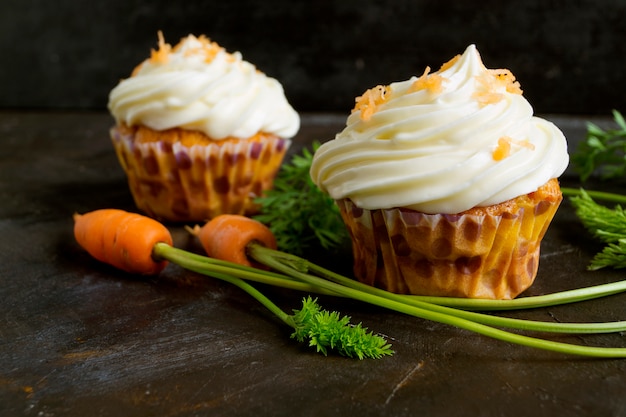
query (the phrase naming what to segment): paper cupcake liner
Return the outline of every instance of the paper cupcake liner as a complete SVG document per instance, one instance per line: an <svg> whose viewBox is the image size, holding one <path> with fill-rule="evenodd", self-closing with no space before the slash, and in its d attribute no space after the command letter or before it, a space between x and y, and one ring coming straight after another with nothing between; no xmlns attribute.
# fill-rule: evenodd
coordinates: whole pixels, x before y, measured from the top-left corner
<svg viewBox="0 0 626 417"><path fill-rule="evenodd" d="M247 140L217 142L207 145L184 146L180 143L156 142L137 143L132 135L114 127L111 131L111 136L119 161L127 175L129 187L138 208L153 218L171 221L205 221L223 213L251 215L259 211L253 200L270 188L290 144L289 140L273 137L264 137L262 141Z"/></svg>
<svg viewBox="0 0 626 417"><path fill-rule="evenodd" d="M354 274L359 281L396 293L437 296L498 299L512 299L532 285L537 273L539 261L540 243L561 201L560 193L558 199L519 206L518 210L497 215L487 214L464 214L458 215L428 214L406 209L364 210L356 206L348 199L337 201L343 218L352 237L354 261Z"/></svg>

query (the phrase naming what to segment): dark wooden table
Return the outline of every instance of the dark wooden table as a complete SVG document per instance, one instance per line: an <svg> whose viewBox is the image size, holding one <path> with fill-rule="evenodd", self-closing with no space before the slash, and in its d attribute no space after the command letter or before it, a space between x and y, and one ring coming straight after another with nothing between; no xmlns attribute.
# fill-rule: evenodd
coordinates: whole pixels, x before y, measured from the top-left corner
<svg viewBox="0 0 626 417"><path fill-rule="evenodd" d="M458 329L331 297L320 297L323 307L340 310L372 330L388 335L397 354L381 360L353 360L333 355L325 357L289 339L290 330L246 294L228 284L191 273L171 265L157 278L138 279L96 262L78 247L72 236L72 214L104 207L135 208L108 138L110 118L106 113L57 113L0 111L0 416L176 416L201 415L222 416L377 416L626 416L626 360L587 359L512 345ZM539 294L624 279L623 270L586 271L587 264L601 246L587 235L565 200L544 240L538 278L527 294ZM626 293L576 305L514 312L508 316L553 321L603 321L626 320ZM344 116L307 114L291 153L314 140L330 140L343 124ZM546 336L551 339L586 345L626 347L624 333L592 336ZM569 138L571 149L585 134L584 118L552 117ZM264 287L265 293L286 310L299 307L303 293ZM181 226L171 226L177 246L188 248L194 246ZM564 185L577 186L576 177L570 170L561 180ZM351 260L345 257L331 261L349 267Z"/></svg>

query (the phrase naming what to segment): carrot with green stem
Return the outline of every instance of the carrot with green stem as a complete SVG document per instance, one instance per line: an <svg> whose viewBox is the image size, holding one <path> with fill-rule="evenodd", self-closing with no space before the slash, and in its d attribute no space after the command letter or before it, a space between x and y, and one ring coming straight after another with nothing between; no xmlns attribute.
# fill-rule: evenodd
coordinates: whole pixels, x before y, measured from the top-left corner
<svg viewBox="0 0 626 417"><path fill-rule="evenodd" d="M267 227L260 222L244 216L228 214L223 214L206 223L203 227L198 226L188 229L191 233L197 236L203 246L207 256L247 266L253 266L259 268L267 268L266 266L257 262L252 258L248 256L247 247L249 242L257 242L268 248L277 249L276 237Z"/></svg>
<svg viewBox="0 0 626 417"><path fill-rule="evenodd" d="M241 256L247 256L262 264L293 278L342 296L351 298L406 314L463 328L504 341L537 348L578 355L602 357L626 357L626 348L601 348L559 343L500 330L493 327L506 327L524 330L563 333L606 333L626 330L626 322L594 323L553 323L493 316L434 304L412 297L395 294L363 284L320 267L302 258L267 247L254 238L247 241L236 236L230 237L230 233L236 233L252 220L240 216L229 215L216 218L205 225L206 230L215 231L222 228L220 233L204 233L196 231L196 235L205 240L202 246L209 247L223 245ZM237 241L234 245L227 241ZM313 275L309 272L316 273L320 276Z"/></svg>
<svg viewBox="0 0 626 417"><path fill-rule="evenodd" d="M78 243L91 255L98 260L130 273L149 275L161 272L167 266L167 260L156 260L153 255L153 249L156 243L161 242L170 245L174 242L168 229L156 220L137 214L115 209L102 209L83 214L74 214L74 236Z"/></svg>
<svg viewBox="0 0 626 417"><path fill-rule="evenodd" d="M308 339L310 344L325 353L327 347L350 346L352 350L339 353L361 357L379 357L391 353L390 346L381 338L366 332L359 325L352 327L337 314L320 311L312 298L304 300L302 309L289 316L244 280L254 281L296 289L309 290L348 297L406 314L463 328L501 340L537 348L587 356L606 357L626 357L626 349L590 347L558 343L508 332L493 327L509 327L526 330L571 333L602 333L626 330L626 322L602 323L550 323L518 320L481 314L433 304L412 296L402 296L364 285L321 268L301 258L266 247L260 238L240 239L241 226L225 228L237 236L233 239L226 233L206 234L195 228L194 234L207 238L219 236L220 240L212 244L228 247L228 253L251 258L280 272L264 271L247 266L194 254L175 248L167 243L159 242L154 245L152 255L154 261L168 260L190 270L233 283L249 293L296 330L292 336L300 340ZM229 220L244 224L250 220L237 216ZM225 219L214 219L203 227L220 223ZM309 270L321 276L310 275ZM346 329L357 329L351 332ZM574 301L585 299L580 297Z"/></svg>
<svg viewBox="0 0 626 417"><path fill-rule="evenodd" d="M361 324L353 325L349 323L349 317L322 310L312 297L304 298L302 308L288 315L274 303L240 276L263 282L268 278L272 282L281 281L280 275L261 271L255 268L199 256L174 248L170 233L162 224L145 216L114 209L104 209L82 214L74 214L74 232L77 242L96 259L128 272L145 275L158 274L171 261L187 269L205 274L234 284L252 296L294 330L292 337L301 342L307 341L321 353L327 354L328 349L334 349L341 355L357 358L379 358L394 353L384 338L367 331ZM216 237L225 237L224 228L230 237L230 245L215 246L216 254L247 265L247 255L241 252L249 241L259 242L276 247L272 235L256 225L230 228L227 223L214 230ZM304 289L309 287L292 281L294 287Z"/></svg>

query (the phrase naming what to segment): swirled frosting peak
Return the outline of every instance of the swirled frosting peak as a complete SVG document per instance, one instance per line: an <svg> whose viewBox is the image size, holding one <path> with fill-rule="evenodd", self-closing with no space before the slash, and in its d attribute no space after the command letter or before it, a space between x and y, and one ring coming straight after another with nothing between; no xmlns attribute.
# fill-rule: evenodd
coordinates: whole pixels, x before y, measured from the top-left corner
<svg viewBox="0 0 626 417"><path fill-rule="evenodd" d="M343 131L321 146L315 153L311 169L311 179L334 199L350 198L358 207L369 209L404 207L427 213L458 213L474 207L489 206L535 191L546 182L561 175L569 163L566 139L560 130L550 122L534 116L532 107L524 97L520 86L511 72L504 69L486 69L474 44L470 45L463 54L455 57L433 73L428 67L421 76L415 76L408 80L372 88L359 97Z"/></svg>
<svg viewBox="0 0 626 417"><path fill-rule="evenodd" d="M287 138L294 136L299 129L300 121L298 114L290 105L279 82L257 70L255 66L244 60L239 52L229 53L217 44L203 36L197 37L190 35L183 39L174 47L164 42L162 35L159 31L159 49L152 51L151 56L136 67L131 76L121 81L110 93L108 106L111 113L118 123L124 123L130 126L143 125L156 130L164 130L176 127L202 132L214 139L223 139L228 137L247 138L261 132Z"/></svg>

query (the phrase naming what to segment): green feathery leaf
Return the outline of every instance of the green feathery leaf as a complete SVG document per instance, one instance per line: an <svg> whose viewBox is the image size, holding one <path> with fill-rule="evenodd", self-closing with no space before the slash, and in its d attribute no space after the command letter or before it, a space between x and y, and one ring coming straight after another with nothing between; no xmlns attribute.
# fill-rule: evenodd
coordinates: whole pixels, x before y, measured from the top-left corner
<svg viewBox="0 0 626 417"><path fill-rule="evenodd" d="M310 177L310 170L314 153L320 145L317 141L312 147L313 153L305 148L301 154L294 155L289 163L284 163L274 182L274 187L255 201L260 205L260 214L254 216L255 219L267 225L272 231L276 237L278 247L285 252L302 255L311 247L318 245L325 249L331 249L339 247L349 241L348 232L341 218L340 212L333 199L321 191L313 182Z"/></svg>
<svg viewBox="0 0 626 417"><path fill-rule="evenodd" d="M586 180L596 172L604 179L610 179L623 178L626 174L626 123L621 113L616 110L612 112L617 128L604 130L595 124L588 122L586 140L580 143L576 152L572 155L571 159L574 166L579 173L582 181Z"/></svg>
<svg viewBox="0 0 626 417"><path fill-rule="evenodd" d="M608 245L600 253L596 254L591 263L588 269L595 270L606 267L622 268L626 266L626 213L619 204L613 209L598 204L582 189L580 195L570 199L582 224L597 238Z"/></svg>
<svg viewBox="0 0 626 417"><path fill-rule="evenodd" d="M626 239L621 239L614 243L610 243L604 247L602 251L594 256L589 266L589 270L597 270L606 267L612 267L617 269L626 267Z"/></svg>
<svg viewBox="0 0 626 417"><path fill-rule="evenodd" d="M337 311L329 312L320 308L316 300L309 297L303 299L302 309L294 311L293 318L295 325L295 330L291 336L301 343L308 339L310 347L315 347L318 352L327 355L329 349L337 351L340 355L358 359L371 358L380 358L387 355L392 355L391 345L382 337L366 330L361 324L350 325L350 317L346 316L341 317Z"/></svg>

